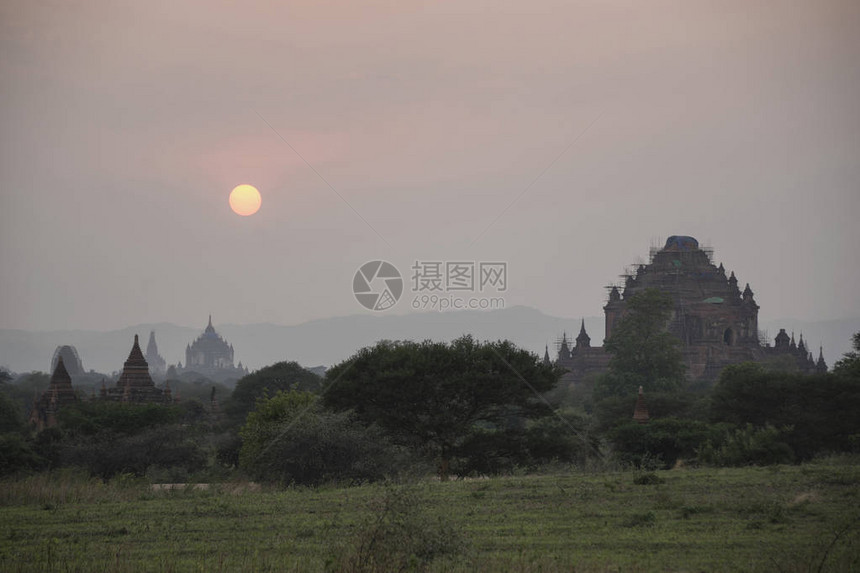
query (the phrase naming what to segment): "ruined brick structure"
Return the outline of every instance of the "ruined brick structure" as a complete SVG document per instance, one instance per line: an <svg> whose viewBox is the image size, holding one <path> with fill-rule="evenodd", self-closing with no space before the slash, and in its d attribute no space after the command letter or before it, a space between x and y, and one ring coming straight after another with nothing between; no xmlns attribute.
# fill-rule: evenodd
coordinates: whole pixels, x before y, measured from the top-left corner
<svg viewBox="0 0 860 573"><path fill-rule="evenodd" d="M56 348L52 357L50 369L49 371L53 373L56 370L59 359L62 357L65 369L71 377L81 376L85 373L80 356L74 346L66 345L61 345Z"/></svg>
<svg viewBox="0 0 860 573"><path fill-rule="evenodd" d="M64 405L76 403L78 398L72 384L71 378L64 364L63 355L56 355L56 364L51 377L48 389L35 399L28 421L36 429L40 431L47 427L57 426L57 414L60 408Z"/></svg>
<svg viewBox="0 0 860 573"><path fill-rule="evenodd" d="M610 337L614 327L626 312L626 300L648 288L658 289L671 297L674 307L666 329L680 340L688 379L692 381L714 381L725 366L748 361L761 362L780 360L795 367L798 372L810 373L827 369L821 349L816 363L801 337L799 345L781 329L772 348L758 337L758 305L749 284L741 291L733 271L727 278L723 265L714 266L709 250L700 248L697 240L687 236L671 236L662 249L652 249L649 265L639 265L635 272L627 275L622 289L612 285L604 310L606 339ZM605 372L611 356L601 347L592 347L583 322L573 347L563 335L556 362L569 371L562 380L572 383L580 382L590 375Z"/></svg>

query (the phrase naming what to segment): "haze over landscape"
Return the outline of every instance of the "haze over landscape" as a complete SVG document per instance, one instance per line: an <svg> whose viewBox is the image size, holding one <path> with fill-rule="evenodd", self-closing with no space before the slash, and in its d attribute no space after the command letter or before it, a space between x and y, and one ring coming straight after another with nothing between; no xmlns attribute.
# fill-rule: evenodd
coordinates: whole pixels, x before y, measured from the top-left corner
<svg viewBox="0 0 860 573"><path fill-rule="evenodd" d="M860 264L860 1L856 0L471 0L423 2L368 0L5 1L0 12L0 571L494 571L860 571Z"/></svg>
<svg viewBox="0 0 860 573"><path fill-rule="evenodd" d="M480 340L510 339L526 349L543 356L544 348L548 343L552 359L556 357L556 337L566 332L570 338L578 332L579 321L546 315L529 307L513 307L504 310L488 311L430 312L395 315L385 313L357 315L316 320L298 325L253 324L241 325L215 323L216 328L236 350L235 360L253 370L282 360L294 360L305 366L331 366L346 359L359 349L383 339L452 340L468 332ZM201 334L202 327L179 326L168 323L134 325L112 331L68 331L28 332L0 329L0 366L16 372L47 371L56 346L73 344L80 353L84 369L105 373L118 371L127 357L134 334L139 334L145 344L151 329L155 331L159 351L168 364L185 363L185 346ZM860 320L855 318L829 321L765 321L759 326L773 337L781 328L797 329L812 344L817 356L817 344L823 344L825 358L830 366L850 348L851 335L860 329ZM604 318L585 316L585 326L597 345L602 339Z"/></svg>
<svg viewBox="0 0 860 573"><path fill-rule="evenodd" d="M764 2L466 2L416 6L379 2L275 3L4 2L0 9L0 125L0 330L120 330L134 325L168 323L199 331L211 312L220 325L295 325L353 315L412 315L409 270L416 260L507 262L506 308L525 306L575 327L580 317L599 317L609 283L671 234L693 235L755 292L763 322L858 321L857 301L860 194L860 111L860 4L846 0L805 3ZM353 275L363 262L389 260L400 270L408 287L398 305L382 313L364 310L352 295ZM259 213L241 218L227 204L229 190L241 183L254 184L263 196ZM560 332L535 335L524 323L522 344L536 351ZM436 331L422 324L456 319L443 315L413 322L415 339ZM255 351L237 343L237 360ZM825 346L830 364L838 354Z"/></svg>

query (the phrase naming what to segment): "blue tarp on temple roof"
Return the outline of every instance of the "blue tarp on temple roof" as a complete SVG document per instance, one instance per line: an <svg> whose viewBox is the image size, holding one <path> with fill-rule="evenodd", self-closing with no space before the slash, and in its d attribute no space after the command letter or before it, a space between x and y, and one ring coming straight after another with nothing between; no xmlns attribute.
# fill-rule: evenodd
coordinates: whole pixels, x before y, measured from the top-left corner
<svg viewBox="0 0 860 573"><path fill-rule="evenodd" d="M671 236L667 239L664 250L675 250L686 251L697 250L699 247L698 242L695 238L688 236Z"/></svg>

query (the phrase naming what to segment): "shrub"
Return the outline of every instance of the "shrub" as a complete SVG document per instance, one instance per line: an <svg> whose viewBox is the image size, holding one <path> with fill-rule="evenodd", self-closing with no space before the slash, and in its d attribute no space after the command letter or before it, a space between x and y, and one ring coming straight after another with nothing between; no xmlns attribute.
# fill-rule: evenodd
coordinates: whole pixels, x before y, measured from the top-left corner
<svg viewBox="0 0 860 573"><path fill-rule="evenodd" d="M725 432L725 426L708 424L700 421L671 418L655 419L644 425L631 422L613 429L608 436L617 457L622 461L642 468L644 459L662 459L662 467L671 468L679 458L691 458L695 456L698 449L710 441L717 441Z"/></svg>
<svg viewBox="0 0 860 573"><path fill-rule="evenodd" d="M424 570L435 560L460 554L466 547L465 539L461 531L441 517L432 517L425 512L426 503L414 489L406 487L390 487L385 489L384 494L370 502L368 514L359 526L355 535L345 547L340 557L338 570L350 572L382 572L414 570Z"/></svg>
<svg viewBox="0 0 860 573"><path fill-rule="evenodd" d="M131 435L156 426L179 423L184 409L178 405L144 404L98 401L82 402L64 407L58 412L59 424L64 432L76 435L94 435L106 431L112 433Z"/></svg>
<svg viewBox="0 0 860 573"><path fill-rule="evenodd" d="M33 449L32 445L21 433L15 432L0 433L0 476L5 476L34 469L38 469L44 465L44 461Z"/></svg>
<svg viewBox="0 0 860 573"><path fill-rule="evenodd" d="M641 513L635 513L622 523L626 527L639 527L643 526L648 527L655 525L656 521L656 514L652 511Z"/></svg>
<svg viewBox="0 0 860 573"><path fill-rule="evenodd" d="M762 428L756 428L750 424L730 432L721 445L716 446L711 442L704 444L698 451L698 460L709 465L724 466L769 465L794 462L794 454L791 448L784 440L784 435L793 431L790 427L779 429L769 425Z"/></svg>
<svg viewBox="0 0 860 573"><path fill-rule="evenodd" d="M343 481L352 483L378 480L409 471L414 461L404 448L392 445L381 429L375 426L366 427L356 420L350 412L332 413L321 409L314 395L298 392L283 392L268 400L261 401L256 412L250 414L240 433L243 441L239 457L241 467L256 479L289 484L316 485L330 481Z"/></svg>
<svg viewBox="0 0 860 573"><path fill-rule="evenodd" d="M664 483L665 481L657 475L652 472L639 475L634 478L633 483L637 485L658 485Z"/></svg>
<svg viewBox="0 0 860 573"><path fill-rule="evenodd" d="M132 435L127 435L104 430L92 435L73 437L62 443L59 454L61 464L67 466L76 466L85 468L92 474L105 479L124 473L143 477L151 467L172 468L182 472L194 472L206 466L206 456L194 439L188 435L187 427L170 424L147 429Z"/></svg>

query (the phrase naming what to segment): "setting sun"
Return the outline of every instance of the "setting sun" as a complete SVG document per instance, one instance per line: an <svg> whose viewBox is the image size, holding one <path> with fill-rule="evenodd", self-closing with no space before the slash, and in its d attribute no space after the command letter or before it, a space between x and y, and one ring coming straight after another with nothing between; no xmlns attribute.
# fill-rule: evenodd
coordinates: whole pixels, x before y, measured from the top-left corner
<svg viewBox="0 0 860 573"><path fill-rule="evenodd" d="M242 184L235 187L231 192L229 198L229 203L232 210L239 215L244 216L249 216L255 214L259 209L261 205L261 197L260 193L254 186L246 184Z"/></svg>

